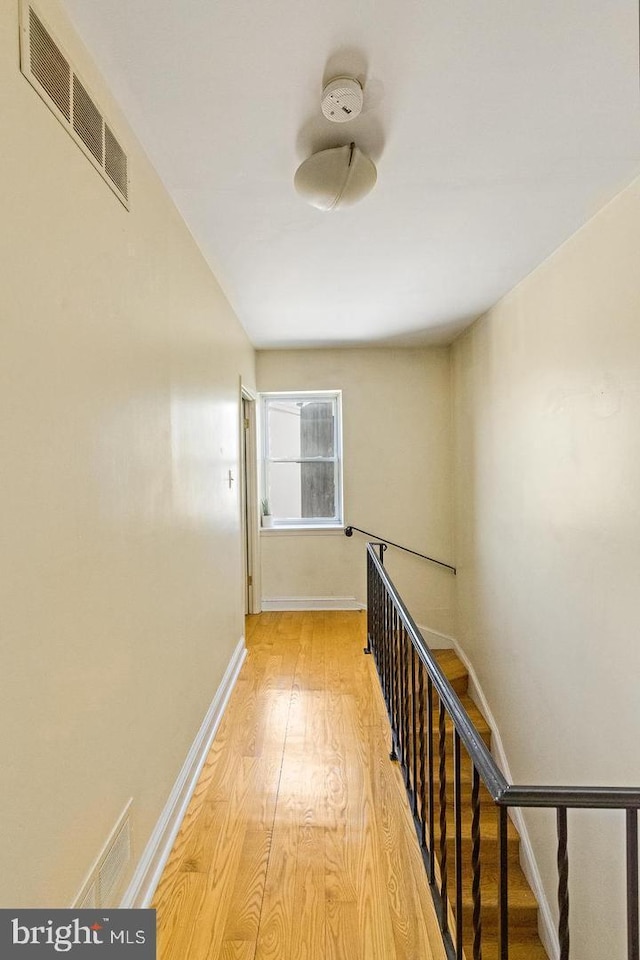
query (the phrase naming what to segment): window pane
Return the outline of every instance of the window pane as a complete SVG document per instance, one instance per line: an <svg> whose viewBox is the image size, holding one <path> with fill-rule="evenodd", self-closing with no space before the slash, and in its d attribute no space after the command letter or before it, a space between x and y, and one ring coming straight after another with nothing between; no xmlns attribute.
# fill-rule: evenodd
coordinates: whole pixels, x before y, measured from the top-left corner
<svg viewBox="0 0 640 960"><path fill-rule="evenodd" d="M272 513L275 519L301 519L334 518L336 508L334 463L317 462L315 463L270 463L268 467L268 493Z"/></svg>
<svg viewBox="0 0 640 960"><path fill-rule="evenodd" d="M284 399L268 401L267 413L268 457L277 458L333 457L335 452L335 402L331 400L312 400L305 402Z"/></svg>
<svg viewBox="0 0 640 960"><path fill-rule="evenodd" d="M296 401L274 400L268 403L267 416L268 456L278 458L295 458L300 456L300 406Z"/></svg>

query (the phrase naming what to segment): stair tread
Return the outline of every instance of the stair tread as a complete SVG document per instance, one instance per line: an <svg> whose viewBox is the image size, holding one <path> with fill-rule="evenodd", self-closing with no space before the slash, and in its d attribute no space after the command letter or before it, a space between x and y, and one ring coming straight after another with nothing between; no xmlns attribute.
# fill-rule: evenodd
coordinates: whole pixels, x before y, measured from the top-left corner
<svg viewBox="0 0 640 960"><path fill-rule="evenodd" d="M537 901L519 863L509 863L509 907L537 908ZM499 871L498 864L483 860L481 864L481 889L483 904L489 907L497 906L498 899ZM472 867L469 857L463 857L463 892L466 898L471 898ZM455 867L453 859L448 859L448 870L449 882L453 891L455 883Z"/></svg>
<svg viewBox="0 0 640 960"><path fill-rule="evenodd" d="M534 911L537 915L538 903L528 883L513 883L509 880L509 907L511 911L519 910ZM481 874L481 896L483 908L492 909L497 909L498 901L498 884L496 876L491 876L492 871L485 864ZM467 882L463 883L463 903L465 907L472 904L471 883L470 869L464 876ZM511 871L514 865L510 865Z"/></svg>
<svg viewBox="0 0 640 960"><path fill-rule="evenodd" d="M436 648L431 651L443 672L453 687L470 717L481 733L486 732L490 733L490 728L481 712L475 703L468 695L468 671L454 650L446 648Z"/></svg>
<svg viewBox="0 0 640 960"><path fill-rule="evenodd" d="M498 817L481 813L480 824L480 832L481 840L497 840L499 832ZM469 839L473 820L472 812L468 804L463 803L462 810L462 833L463 839ZM448 836L453 839L455 834L455 823L452 801L448 804L447 823ZM507 817L507 834L509 840L519 840L519 835L517 829L511 819ZM439 837L439 808L436 804L434 825L436 837Z"/></svg>
<svg viewBox="0 0 640 960"><path fill-rule="evenodd" d="M491 730L489 725L476 704L466 693L460 699L462 704L474 725L481 735L485 733L491 735Z"/></svg>
<svg viewBox="0 0 640 960"><path fill-rule="evenodd" d="M474 725L482 736L491 734L491 729L475 702L466 694L459 695L459 699ZM439 721L437 704L434 704L433 727L437 731ZM452 722L447 716L447 730L451 729Z"/></svg>
<svg viewBox="0 0 640 960"><path fill-rule="evenodd" d="M460 772L461 785L465 802L470 802L471 789L472 785L472 774L471 763L463 757ZM455 788L453 760L450 763L447 759L446 770L446 785L447 793L452 796ZM489 792L481 781L480 804L497 806L496 805ZM439 796L440 783L439 776L439 763L434 758L434 794L437 800Z"/></svg>
<svg viewBox="0 0 640 960"><path fill-rule="evenodd" d="M466 692L468 684L468 672L464 665L453 649L447 648L438 648L430 650L443 672L457 693Z"/></svg>

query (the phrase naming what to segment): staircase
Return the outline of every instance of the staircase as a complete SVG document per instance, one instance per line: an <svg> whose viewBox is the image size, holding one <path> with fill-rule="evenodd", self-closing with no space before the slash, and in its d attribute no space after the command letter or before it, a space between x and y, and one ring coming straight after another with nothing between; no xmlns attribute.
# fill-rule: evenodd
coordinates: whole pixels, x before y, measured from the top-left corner
<svg viewBox="0 0 640 960"><path fill-rule="evenodd" d="M508 828L509 960L549 960L538 935L538 904L520 866L520 837L510 818ZM499 960L498 941L498 810L485 787L480 785L482 936L482 960ZM463 750L461 769L463 808L462 822L463 938L466 958L473 958L473 931L472 924L473 906L471 884L472 873L471 806L471 765ZM468 695L468 674L463 664L452 649L435 649L432 653L458 696L484 742L490 748L491 730L478 708ZM447 760L447 851L448 897L451 907L451 926L455 928L455 897L456 883L455 864L453 767L449 756ZM435 844L436 858L440 867L440 839L438 806L438 777L436 768L435 779ZM438 696L434 700L434 748L437 752L438 722ZM447 719L447 730L451 732L451 723Z"/></svg>
<svg viewBox="0 0 640 960"><path fill-rule="evenodd" d="M467 691L468 679L464 666L452 651L430 649L383 564L385 542L367 544L367 651L373 655L391 727L393 758L398 758L440 921L442 943L448 957L469 960L546 960L547 956L538 935L538 906L519 864L519 837L508 819L512 809L544 809L556 812L557 954L560 960L569 960L571 936L569 882L570 854L568 817L576 810L612 811L624 826L625 895L618 898L627 915L611 921L626 938L628 960L640 960L640 871L639 842L640 788L596 785L509 783L488 748L491 732ZM454 760L460 782L460 797L454 794ZM434 714L434 728L428 729L431 707ZM456 856L459 860L459 884L455 876Z"/></svg>

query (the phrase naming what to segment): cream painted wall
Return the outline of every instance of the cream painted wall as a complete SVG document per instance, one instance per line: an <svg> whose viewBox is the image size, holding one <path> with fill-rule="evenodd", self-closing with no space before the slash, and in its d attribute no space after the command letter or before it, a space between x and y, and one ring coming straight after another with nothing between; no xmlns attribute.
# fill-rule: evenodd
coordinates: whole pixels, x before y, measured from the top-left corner
<svg viewBox="0 0 640 960"><path fill-rule="evenodd" d="M451 503L449 357L447 349L356 349L352 350L260 351L257 355L257 378L260 391L342 389L345 521L450 562L451 553ZM366 598L365 565L365 537L315 533L275 533L262 534L262 594L264 599L287 598L352 597L364 605ZM453 577L449 572L389 549L385 561L418 622L449 633L451 626Z"/></svg>
<svg viewBox="0 0 640 960"><path fill-rule="evenodd" d="M516 782L640 785L640 712L638 696L640 654L640 181L635 182L462 337L453 348L457 557L457 634L473 663L499 725ZM613 903L622 883L624 855L620 817L570 814L572 901L572 954L583 960L623 957L624 918ZM550 901L554 903L556 878L550 814L527 817L546 881Z"/></svg>
<svg viewBox="0 0 640 960"><path fill-rule="evenodd" d="M227 485L228 468L237 476L240 378L253 385L253 350L173 205L53 0L39 5L112 122L130 157L131 212L127 213L19 71L17 1L0 4L0 211L1 312L0 317L0 641L2 648L2 694L0 698L0 906L68 906L128 797L133 796L136 853L142 851L243 631L238 490Z"/></svg>

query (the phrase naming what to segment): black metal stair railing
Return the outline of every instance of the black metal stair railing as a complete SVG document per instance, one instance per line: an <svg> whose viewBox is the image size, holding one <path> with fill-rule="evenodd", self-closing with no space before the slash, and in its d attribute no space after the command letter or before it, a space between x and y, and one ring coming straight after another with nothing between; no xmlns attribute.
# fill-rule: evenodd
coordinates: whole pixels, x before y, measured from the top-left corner
<svg viewBox="0 0 640 960"><path fill-rule="evenodd" d="M443 943L449 960L483 960L482 858L486 845L482 837L481 784L485 786L497 810L497 939L499 960L509 959L509 909L508 808L513 807L543 807L556 809L558 841L557 851L560 960L570 960L570 939L568 879L568 811L572 809L614 809L626 812L627 924L627 960L640 960L638 904L638 810L640 806L640 789L527 785L509 785L426 643L383 566L384 543L367 544L367 649L373 654L391 724L391 757L400 763L431 890L439 920ZM471 925L465 929L463 905L462 765L464 757L470 769L471 817ZM453 824L449 813L451 788L453 792Z"/></svg>
<svg viewBox="0 0 640 960"><path fill-rule="evenodd" d="M443 561L427 555L393 541L380 537L375 534L353 525L347 525L344 530L345 536L352 537L354 530L374 539L376 543L385 546L392 546L407 553L428 561L434 564L449 570L455 575L456 567Z"/></svg>

